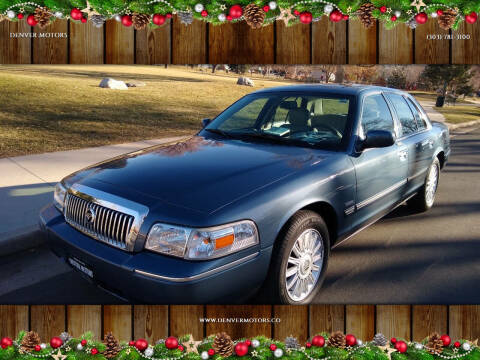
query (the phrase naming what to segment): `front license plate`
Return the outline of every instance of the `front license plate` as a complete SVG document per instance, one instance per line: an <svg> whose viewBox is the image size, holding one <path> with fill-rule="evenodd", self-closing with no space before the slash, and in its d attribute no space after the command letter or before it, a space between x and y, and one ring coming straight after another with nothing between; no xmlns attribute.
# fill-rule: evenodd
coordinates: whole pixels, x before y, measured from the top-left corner
<svg viewBox="0 0 480 360"><path fill-rule="evenodd" d="M89 269L85 263L75 258L68 258L68 262L69 262L71 266L85 274L91 278L93 278L93 272L90 268Z"/></svg>

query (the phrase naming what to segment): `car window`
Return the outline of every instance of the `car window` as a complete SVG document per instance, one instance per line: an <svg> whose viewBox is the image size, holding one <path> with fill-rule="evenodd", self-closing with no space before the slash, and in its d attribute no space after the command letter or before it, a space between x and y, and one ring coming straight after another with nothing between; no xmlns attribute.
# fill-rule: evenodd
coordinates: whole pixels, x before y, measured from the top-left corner
<svg viewBox="0 0 480 360"><path fill-rule="evenodd" d="M222 130L226 131L234 129L250 128L254 126L257 120L259 115L267 102L268 98L258 98L253 101L247 104L242 108L234 114L232 116L229 121L225 121L222 125Z"/></svg>
<svg viewBox="0 0 480 360"><path fill-rule="evenodd" d="M402 128L402 136L406 136L411 134L417 131L417 124L413 114L411 110L404 97L397 94L389 93L388 97L392 102L396 112Z"/></svg>
<svg viewBox="0 0 480 360"><path fill-rule="evenodd" d="M374 94L376 95L371 95L365 98L363 105L362 114L362 126L364 134L371 130L384 130L394 132L394 124L392 116L388 106L385 100L381 94Z"/></svg>
<svg viewBox="0 0 480 360"><path fill-rule="evenodd" d="M418 130L422 130L426 128L427 126L426 122L415 103L410 99L408 97L407 100L410 106L415 118Z"/></svg>

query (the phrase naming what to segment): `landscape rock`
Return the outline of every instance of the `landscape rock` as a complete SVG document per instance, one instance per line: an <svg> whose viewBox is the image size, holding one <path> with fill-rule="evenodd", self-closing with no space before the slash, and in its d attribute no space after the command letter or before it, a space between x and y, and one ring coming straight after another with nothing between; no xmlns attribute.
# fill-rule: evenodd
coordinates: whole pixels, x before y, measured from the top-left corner
<svg viewBox="0 0 480 360"><path fill-rule="evenodd" d="M127 87L143 87L147 85L145 83L140 81L132 80L133 81L128 81L126 84Z"/></svg>
<svg viewBox="0 0 480 360"><path fill-rule="evenodd" d="M254 85L254 81L247 77L239 77L237 80L237 85L242 85L249 86L253 87Z"/></svg>
<svg viewBox="0 0 480 360"><path fill-rule="evenodd" d="M111 78L106 78L102 79L99 85L99 87L104 88L114 89L121 90L127 90L128 88L125 82L116 80Z"/></svg>

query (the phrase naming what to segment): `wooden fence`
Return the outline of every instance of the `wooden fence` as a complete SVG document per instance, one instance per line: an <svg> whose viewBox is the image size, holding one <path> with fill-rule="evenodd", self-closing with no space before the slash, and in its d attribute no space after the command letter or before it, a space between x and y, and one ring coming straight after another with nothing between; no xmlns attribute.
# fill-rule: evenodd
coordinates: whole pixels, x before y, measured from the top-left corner
<svg viewBox="0 0 480 360"><path fill-rule="evenodd" d="M463 23L458 31L444 31L433 20L412 30L400 23L394 30L387 30L380 23L366 30L358 20L336 23L330 22L326 17L310 25L299 25L287 27L281 22L254 31L244 23L215 26L196 20L191 26L184 26L175 17L160 29L136 31L132 28L126 28L114 20L110 20L101 28L96 28L90 24L80 24L59 19L44 30L29 27L24 21L18 23L3 21L0 25L0 63L70 64L194 64L201 63L300 64L319 63L346 64L449 64L480 64L480 24L471 25ZM67 38L41 38L41 33L56 33L67 34ZM450 35L454 39L440 40L428 40L427 35ZM16 33L32 33L38 38L15 38L10 36ZM459 40L457 35L468 35L471 39Z"/></svg>
<svg viewBox="0 0 480 360"><path fill-rule="evenodd" d="M36 305L27 306L1 305L0 310L0 336L15 336L18 331L31 329L37 331L44 341L65 331L69 331L73 336L78 336L87 331L92 331L98 339L109 330L122 340L142 338L152 341L171 335L193 334L194 338L199 339L219 331L225 331L235 338L253 336L262 334L283 341L286 336L293 335L303 342L311 335L319 332L340 330L354 334L360 339L371 340L376 332L383 332L388 339L393 336L419 341L434 331L448 334L455 339L461 338L474 340L480 337L480 306L411 305L346 305L276 306L265 305L245 306L206 306L154 305L150 306L110 305L56 305L52 306ZM240 318L278 318L282 321L276 323L202 323L199 318Z"/></svg>

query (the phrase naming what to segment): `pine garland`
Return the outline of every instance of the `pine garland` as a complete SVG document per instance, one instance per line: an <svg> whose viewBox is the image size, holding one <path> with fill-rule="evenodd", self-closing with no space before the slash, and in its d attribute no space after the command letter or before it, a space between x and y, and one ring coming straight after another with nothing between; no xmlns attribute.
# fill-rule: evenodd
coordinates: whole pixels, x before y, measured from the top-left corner
<svg viewBox="0 0 480 360"><path fill-rule="evenodd" d="M240 357L234 353L225 357L213 350L216 336L212 335L200 342L196 342L193 351L191 343L193 339L190 334L174 340L172 348L170 339L160 340L153 344L148 344L144 339L120 343L113 353L108 351L107 345L100 341L94 340L92 333L87 333L78 338L68 337L54 348L46 344L38 345L35 350L26 350L22 345L22 341L27 333L22 331L15 340L5 338L1 339L0 360L36 360L40 359L67 360L204 360L266 360L440 360L458 359L469 360L480 360L480 350L475 342L463 340L442 347L442 351L433 353L428 347L430 339L426 338L422 343L414 343L404 342L405 348L403 352L396 348L401 339L393 339L384 346L377 345L374 341L363 343L355 339L355 345L348 345L344 348L336 346L329 346L326 341L334 335L338 337L341 332L330 334L323 333L301 347L290 348L283 342L260 336L248 339L237 339L233 344L244 343L249 347L246 355ZM314 346L319 337L323 337L323 346ZM109 334L111 343L114 335ZM376 334L377 341L381 334Z"/></svg>
<svg viewBox="0 0 480 360"><path fill-rule="evenodd" d="M464 21L466 17L472 16L476 19L480 10L480 0L424 0L425 5L418 9L410 4L413 0L277 0L273 9L267 7L263 24L267 25L279 19L282 10L289 9L297 15L289 21L289 25L299 23L303 12L309 13L314 21L319 20L323 16L330 16L331 21L341 21L348 19L358 20L360 9L367 4L371 4L375 7L372 12L373 18L380 20L387 28L391 28L400 23L411 24L418 13L424 13L429 17L428 21L437 21L433 18L437 11L452 10L458 14L452 28L458 28L459 24ZM229 9L234 5L240 5L243 9L252 4L264 9L272 0L89 0L88 5L95 13L108 19L132 13L151 15L157 14L164 15L179 13L192 13L194 18L216 24L241 21L245 20L243 16L236 18L229 18ZM82 10L87 8L87 0L0 0L0 16L15 14L8 19L15 22L20 20L15 16L21 13L26 16L34 13L36 8L46 8L58 18L69 18L72 9ZM196 5L201 5L202 11L195 11ZM332 14L340 16L337 20L333 20ZM151 20L149 26L156 27Z"/></svg>

